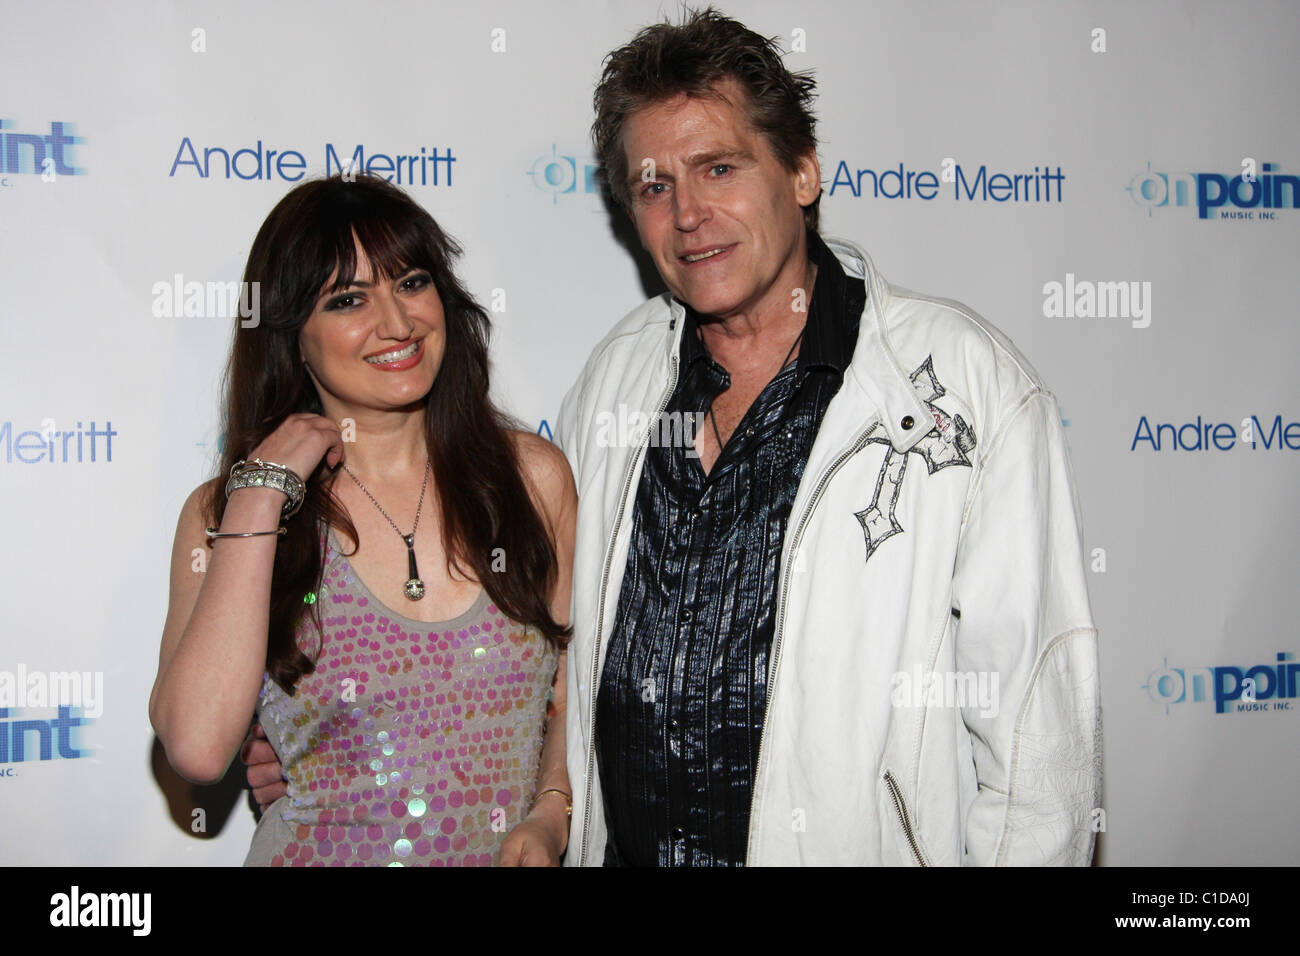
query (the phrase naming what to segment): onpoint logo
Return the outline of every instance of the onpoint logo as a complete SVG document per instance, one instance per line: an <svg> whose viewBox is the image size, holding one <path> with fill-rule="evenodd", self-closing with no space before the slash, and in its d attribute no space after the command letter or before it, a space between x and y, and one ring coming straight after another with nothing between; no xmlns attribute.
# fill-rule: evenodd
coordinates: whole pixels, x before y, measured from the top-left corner
<svg viewBox="0 0 1300 956"><path fill-rule="evenodd" d="M558 195L578 192L599 193L599 168L596 164L583 162L579 174L579 163L575 157L558 154L554 143L551 154L539 156L527 174L533 181L535 187L551 195L553 204L558 204Z"/></svg>
<svg viewBox="0 0 1300 956"><path fill-rule="evenodd" d="M207 447L211 445L215 447L217 454L224 454L226 434L223 430L220 430L216 425L206 430L203 435L201 440L194 442L196 447Z"/></svg>
<svg viewBox="0 0 1300 956"><path fill-rule="evenodd" d="M48 719L17 719L20 709L0 706L0 764L21 763L34 760L49 761L59 758L74 759L86 756L90 751L76 746L72 735L75 729L92 722L93 718L82 716L77 709L59 705L56 717ZM6 768L7 772L0 774L7 777L15 776L11 768Z"/></svg>
<svg viewBox="0 0 1300 956"><path fill-rule="evenodd" d="M1300 671L1300 663L1292 663L1293 653L1278 652L1275 665L1258 665L1248 668L1229 666L1190 668L1169 667L1167 657L1159 668L1153 671L1142 686L1155 703L1163 705L1167 715L1172 705L1188 702L1203 703L1213 697L1217 714L1227 713L1293 711L1292 701L1297 695L1297 675Z"/></svg>
<svg viewBox="0 0 1300 956"><path fill-rule="evenodd" d="M103 715L103 672L56 672L30 671L20 663L14 672L0 670L0 765L83 757L90 753L74 739L74 731ZM28 716L18 720L21 711L32 710L56 710L57 716L46 718ZM15 777L14 767L0 767L0 776Z"/></svg>
<svg viewBox="0 0 1300 956"><path fill-rule="evenodd" d="M15 174L38 174L49 180L58 175L84 175L85 171L72 165L69 147L86 141L82 138L71 134L75 124L64 122L51 122L49 134L31 134L12 131L12 121L0 118L0 173Z"/></svg>
<svg viewBox="0 0 1300 956"><path fill-rule="evenodd" d="M1276 174L1281 165L1267 161L1260 165L1261 176L1256 174L1254 160L1246 158L1238 175L1230 176L1213 172L1192 173L1188 172L1170 173L1153 171L1149 162L1145 171L1137 173L1126 188L1136 204L1147 209L1150 218L1155 208L1196 206L1199 219L1217 218L1223 220L1277 220L1277 209L1296 209L1300 203L1300 177ZM1219 215L1211 215L1216 208Z"/></svg>

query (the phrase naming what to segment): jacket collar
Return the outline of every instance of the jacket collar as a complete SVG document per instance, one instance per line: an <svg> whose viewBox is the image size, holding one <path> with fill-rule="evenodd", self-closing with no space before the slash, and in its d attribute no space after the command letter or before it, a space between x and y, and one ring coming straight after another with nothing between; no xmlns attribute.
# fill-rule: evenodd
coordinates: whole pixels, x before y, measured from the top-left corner
<svg viewBox="0 0 1300 956"><path fill-rule="evenodd" d="M881 416L881 422L893 448L900 452L906 452L934 427L931 415L891 346L885 321L892 301L891 288L875 267L867 253L857 244L841 239L824 237L825 244L836 256L846 276L863 279L867 293L867 300L861 320L853 358L845 379L845 386L852 384L865 395ZM670 355L679 353L686 315L686 307L670 295L665 294L670 306Z"/></svg>

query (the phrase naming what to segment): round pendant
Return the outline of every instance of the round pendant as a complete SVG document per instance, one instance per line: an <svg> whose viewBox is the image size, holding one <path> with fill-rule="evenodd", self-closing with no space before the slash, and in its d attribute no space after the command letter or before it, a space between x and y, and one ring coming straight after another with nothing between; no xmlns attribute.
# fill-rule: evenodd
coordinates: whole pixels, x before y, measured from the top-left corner
<svg viewBox="0 0 1300 956"><path fill-rule="evenodd" d="M415 578L411 578L405 583L404 590L405 595L408 599L413 601L421 599L425 593L425 588L422 580Z"/></svg>

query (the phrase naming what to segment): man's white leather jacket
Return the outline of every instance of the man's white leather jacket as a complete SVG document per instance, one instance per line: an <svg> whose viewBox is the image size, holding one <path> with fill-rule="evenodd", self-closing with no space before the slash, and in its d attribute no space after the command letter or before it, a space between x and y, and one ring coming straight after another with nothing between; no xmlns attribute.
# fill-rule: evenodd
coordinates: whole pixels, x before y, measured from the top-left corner
<svg viewBox="0 0 1300 956"><path fill-rule="evenodd" d="M887 285L859 246L827 238L848 276L865 279L868 297L852 362L824 416L791 512L783 551L764 729L755 775L746 865L836 865L1089 864L1101 793L1097 639L1088 602L1080 519L1058 406L1035 372L1006 337L958 303L912 294ZM684 308L666 293L634 310L599 344L564 403L555 434L576 475L579 499L568 688L567 752L574 804L567 865L601 865L607 836L593 737L594 703L630 544L632 502L639 484L649 433L676 384Z"/></svg>

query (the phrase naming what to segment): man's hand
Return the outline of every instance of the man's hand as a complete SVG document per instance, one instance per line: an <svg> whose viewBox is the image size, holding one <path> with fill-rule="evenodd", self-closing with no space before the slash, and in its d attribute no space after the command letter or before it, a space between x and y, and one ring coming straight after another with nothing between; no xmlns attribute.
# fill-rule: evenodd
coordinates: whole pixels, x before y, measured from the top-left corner
<svg viewBox="0 0 1300 956"><path fill-rule="evenodd" d="M273 749L267 740L265 732L260 723L254 723L240 750L240 758L247 768L246 778L261 812L265 812L268 806L287 792L287 787L283 777L282 767Z"/></svg>

